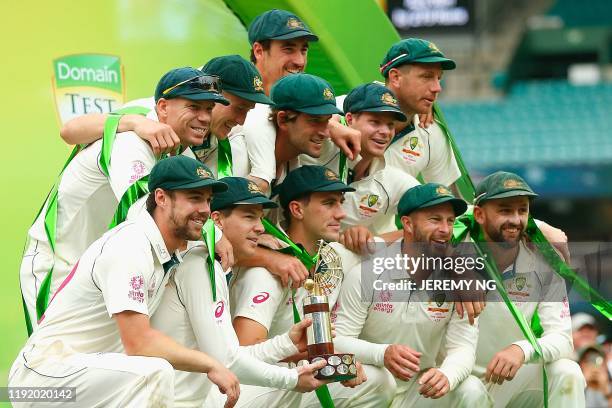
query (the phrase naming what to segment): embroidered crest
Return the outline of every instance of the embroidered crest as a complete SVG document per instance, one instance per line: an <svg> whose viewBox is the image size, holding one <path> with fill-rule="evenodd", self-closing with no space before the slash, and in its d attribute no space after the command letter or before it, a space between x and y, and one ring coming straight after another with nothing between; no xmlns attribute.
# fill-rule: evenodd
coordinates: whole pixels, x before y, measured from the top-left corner
<svg viewBox="0 0 612 408"><path fill-rule="evenodd" d="M434 296L434 300L436 303L438 307L440 307L444 304L446 296L445 293L436 293Z"/></svg>
<svg viewBox="0 0 612 408"><path fill-rule="evenodd" d="M437 194L442 196L443 195L452 195L452 193L446 187L442 186L438 186L436 190L436 192Z"/></svg>
<svg viewBox="0 0 612 408"><path fill-rule="evenodd" d="M258 76L255 76L253 79L253 87L255 91L264 91L262 79Z"/></svg>
<svg viewBox="0 0 612 408"><path fill-rule="evenodd" d="M397 107L397 100L389 93L387 92L381 95L381 100L383 103Z"/></svg>
<svg viewBox="0 0 612 408"><path fill-rule="evenodd" d="M304 24L300 21L295 18L292 17L287 20L287 27L291 29L304 29Z"/></svg>
<svg viewBox="0 0 612 408"><path fill-rule="evenodd" d="M441 53L437 46L432 42L430 42L429 45L430 50L433 52L437 53Z"/></svg>
<svg viewBox="0 0 612 408"><path fill-rule="evenodd" d="M338 175L331 170L326 168L324 174L326 178L327 179L331 181L339 181L339 179Z"/></svg>
<svg viewBox="0 0 612 408"><path fill-rule="evenodd" d="M334 95L330 88L325 88L323 91L323 95L324 99L328 100L332 100L334 99Z"/></svg>
<svg viewBox="0 0 612 408"><path fill-rule="evenodd" d="M251 181L249 181L247 187L249 191L253 194L263 194L263 193L257 184Z"/></svg>
<svg viewBox="0 0 612 408"><path fill-rule="evenodd" d="M196 171L197 175L201 178L213 178L213 176L209 171L202 167L198 167Z"/></svg>
<svg viewBox="0 0 612 408"><path fill-rule="evenodd" d="M504 182L503 187L507 189L516 188L524 188L524 184L520 181L515 179L509 179L505 181Z"/></svg>

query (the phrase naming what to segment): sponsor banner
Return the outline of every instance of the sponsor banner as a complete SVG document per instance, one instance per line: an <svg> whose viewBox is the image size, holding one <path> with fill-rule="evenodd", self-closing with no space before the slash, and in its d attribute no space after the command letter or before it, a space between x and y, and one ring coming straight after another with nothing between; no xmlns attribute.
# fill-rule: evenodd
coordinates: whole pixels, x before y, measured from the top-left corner
<svg viewBox="0 0 612 408"><path fill-rule="evenodd" d="M123 68L119 56L96 54L74 54L57 58L53 62L53 73L52 84L59 121L63 124L74 117L89 113L107 113L122 106L125 100L125 81Z"/></svg>

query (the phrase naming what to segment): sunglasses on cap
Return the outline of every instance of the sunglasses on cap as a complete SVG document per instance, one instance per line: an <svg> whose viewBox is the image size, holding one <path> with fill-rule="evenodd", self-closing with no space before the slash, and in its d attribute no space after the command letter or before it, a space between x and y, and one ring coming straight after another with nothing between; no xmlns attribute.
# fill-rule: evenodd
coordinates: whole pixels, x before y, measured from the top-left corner
<svg viewBox="0 0 612 408"><path fill-rule="evenodd" d="M166 89L162 93L162 95L166 95L173 90L180 86L187 85L194 89L203 91L208 92L221 93L221 86L219 77L215 75L201 75L185 80L174 85Z"/></svg>

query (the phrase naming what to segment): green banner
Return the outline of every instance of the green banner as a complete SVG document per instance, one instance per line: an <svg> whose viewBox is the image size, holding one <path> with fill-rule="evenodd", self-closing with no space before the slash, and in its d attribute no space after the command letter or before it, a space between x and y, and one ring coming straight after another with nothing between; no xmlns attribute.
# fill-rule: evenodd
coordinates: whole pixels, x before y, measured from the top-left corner
<svg viewBox="0 0 612 408"><path fill-rule="evenodd" d="M60 122L64 123L77 116L89 113L108 113L120 107L125 102L125 82L120 57L111 55L91 54L75 54L57 58L53 62L53 88L58 115Z"/></svg>

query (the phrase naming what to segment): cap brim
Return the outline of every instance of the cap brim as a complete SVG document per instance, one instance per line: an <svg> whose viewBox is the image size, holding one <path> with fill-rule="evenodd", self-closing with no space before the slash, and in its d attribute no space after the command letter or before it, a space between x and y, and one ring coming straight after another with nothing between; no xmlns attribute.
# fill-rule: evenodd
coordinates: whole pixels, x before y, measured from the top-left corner
<svg viewBox="0 0 612 408"><path fill-rule="evenodd" d="M425 57L416 59L411 61L411 62L422 63L440 63L443 70L452 70L456 68L456 64L454 61L447 58L441 57L432 56L430 57Z"/></svg>
<svg viewBox="0 0 612 408"><path fill-rule="evenodd" d="M338 114L342 115L345 113L341 110L334 104L330 103L326 104L308 107L300 108L288 108L290 109L308 114L315 115L329 115Z"/></svg>
<svg viewBox="0 0 612 408"><path fill-rule="evenodd" d="M274 37L268 38L266 39L273 40L286 40L296 38L304 38L308 41L314 42L319 41L319 37L315 35L308 31L302 30L296 30L298 31L293 31L289 33ZM261 39L257 41L265 40Z"/></svg>
<svg viewBox="0 0 612 408"><path fill-rule="evenodd" d="M226 183L213 179L203 179L198 181L184 184L177 186L173 186L172 188L168 188L168 190L188 190L207 187L211 187L213 192L214 193L223 192L227 191L229 187ZM166 189L162 186L158 187Z"/></svg>
<svg viewBox="0 0 612 408"><path fill-rule="evenodd" d="M174 98L181 97L190 100L198 101L205 100L209 100L226 105L226 106L230 104L229 100L228 100L221 95L209 92L197 92L199 93L185 94L178 94L174 96Z"/></svg>
<svg viewBox="0 0 612 408"><path fill-rule="evenodd" d="M509 190L511 191L507 191L500 193L496 194L492 196L483 198L478 202L483 202L495 199L499 199L519 196L536 197L538 196L538 194L525 190Z"/></svg>
<svg viewBox="0 0 612 408"><path fill-rule="evenodd" d="M407 116L400 110L399 109L395 109L388 107L384 107L380 106L382 107L376 107L363 109L355 113L362 112L387 112L395 114L396 120L404 122L408 120Z"/></svg>
<svg viewBox="0 0 612 408"><path fill-rule="evenodd" d="M239 90L232 89L225 87L224 91L237 96L241 98L252 102L264 104L268 105L272 105L273 101L267 96L263 93L255 92L247 92Z"/></svg>
<svg viewBox="0 0 612 408"><path fill-rule="evenodd" d="M457 216L462 215L466 211L468 207L467 203L463 200L458 198L448 196L444 196L430 201L420 206L418 209L431 207L437 205L449 202L452 206L456 217Z"/></svg>
<svg viewBox="0 0 612 408"><path fill-rule="evenodd" d="M311 191L314 192L351 192L356 191L355 189L341 182L332 182L332 183L319 187Z"/></svg>

